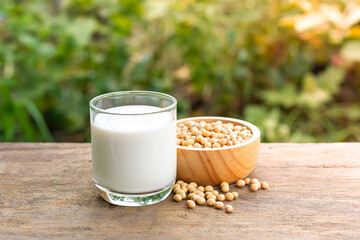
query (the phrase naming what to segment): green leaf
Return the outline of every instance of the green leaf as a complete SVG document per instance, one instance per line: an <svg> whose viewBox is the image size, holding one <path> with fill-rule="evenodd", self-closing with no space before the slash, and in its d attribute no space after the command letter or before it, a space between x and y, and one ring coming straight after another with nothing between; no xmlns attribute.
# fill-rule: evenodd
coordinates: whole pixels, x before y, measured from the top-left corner
<svg viewBox="0 0 360 240"><path fill-rule="evenodd" d="M316 142L316 138L313 136L307 134L300 130L298 130L294 132L290 138L289 142L304 143L312 142Z"/></svg>
<svg viewBox="0 0 360 240"><path fill-rule="evenodd" d="M267 111L265 107L264 106L254 105L248 105L245 109L244 113L245 117L246 120L253 123L258 123L267 116Z"/></svg>
<svg viewBox="0 0 360 240"><path fill-rule="evenodd" d="M33 118L38 126L39 129L42 135L44 140L48 142L53 142L54 140L41 113L34 103L30 100L28 99L25 99L21 100L21 102L25 107Z"/></svg>
<svg viewBox="0 0 360 240"><path fill-rule="evenodd" d="M303 79L303 89L308 92L312 92L316 91L316 90L318 87L316 82L316 78L313 74L309 73L307 73Z"/></svg>
<svg viewBox="0 0 360 240"><path fill-rule="evenodd" d="M318 108L328 101L330 100L330 95L325 91L319 88L316 89L312 91L304 91L300 94L298 102L300 106L301 105L310 108L314 109Z"/></svg>
<svg viewBox="0 0 360 240"><path fill-rule="evenodd" d="M261 95L265 102L270 105L273 106L281 105L282 106L288 108L295 106L297 103L298 97L298 93L297 93L294 85L290 84L283 86L283 88L279 89L271 89L264 91L263 91Z"/></svg>
<svg viewBox="0 0 360 240"><path fill-rule="evenodd" d="M14 112L17 119L20 124L21 127L26 136L28 141L36 141L36 135L34 127L31 122L26 112L22 107L21 105L15 104L14 107L15 112Z"/></svg>
<svg viewBox="0 0 360 240"><path fill-rule="evenodd" d="M307 73L303 80L303 89L300 95L299 96L298 101L299 105L310 108L314 109L318 108L328 101L330 100L330 96L329 92L326 91L319 87L317 81L316 76L313 76L315 75Z"/></svg>
<svg viewBox="0 0 360 240"><path fill-rule="evenodd" d="M341 56L350 62L355 62L360 61L360 41L358 40L353 40L345 43L342 47L340 51Z"/></svg>
<svg viewBox="0 0 360 240"><path fill-rule="evenodd" d="M339 89L342 82L345 76L345 70L341 68L331 66L326 68L326 70L319 74L317 78L319 86L324 90L332 94L336 93Z"/></svg>
<svg viewBox="0 0 360 240"><path fill-rule="evenodd" d="M360 110L359 105L355 103L356 104L348 105L336 105L331 108L327 110L326 114L331 118L336 119L348 119L351 121L355 122L360 120Z"/></svg>
<svg viewBox="0 0 360 240"><path fill-rule="evenodd" d="M71 35L74 39L78 45L82 46L87 45L90 41L90 39L95 30L96 26L96 22L94 19L82 17L80 17L70 24L69 25L67 29L67 33Z"/></svg>

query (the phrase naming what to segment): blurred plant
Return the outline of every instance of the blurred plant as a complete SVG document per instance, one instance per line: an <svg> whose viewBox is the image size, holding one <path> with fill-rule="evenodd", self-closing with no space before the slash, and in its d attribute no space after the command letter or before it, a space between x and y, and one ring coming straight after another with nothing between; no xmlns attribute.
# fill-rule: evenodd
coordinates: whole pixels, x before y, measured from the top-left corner
<svg viewBox="0 0 360 240"><path fill-rule="evenodd" d="M65 141L84 141L88 135L88 102L92 97L105 92L132 89L142 89L166 92L175 96L179 101L179 117L191 115L221 115L242 118L258 125L262 132L263 141L290 142L349 141L360 140L360 107L360 53L360 8L355 1L286 0L278 1L245 0L240 3L236 1L164 0L131 1L127 0L102 1L96 0L22 2L17 4L10 0L3 0L0 10L0 141Z"/></svg>
<svg viewBox="0 0 360 240"><path fill-rule="evenodd" d="M0 11L3 17L0 23L0 127L0 141L47 141L60 140L84 141L87 135L88 117L88 102L92 97L105 92L121 90L123 86L121 80L123 68L129 57L125 43L125 38L129 35L133 20L140 19L142 12L141 2L127 1L51 1L36 1L16 3L16 1L4 0L0 5Z"/></svg>

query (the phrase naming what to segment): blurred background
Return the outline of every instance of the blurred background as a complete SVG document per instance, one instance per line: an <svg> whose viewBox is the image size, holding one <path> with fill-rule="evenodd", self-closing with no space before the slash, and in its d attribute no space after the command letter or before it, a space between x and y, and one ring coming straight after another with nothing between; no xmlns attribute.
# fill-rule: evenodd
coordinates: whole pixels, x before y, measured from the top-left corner
<svg viewBox="0 0 360 240"><path fill-rule="evenodd" d="M66 141L77 142L90 141L88 101L97 95L113 91L130 90L148 90L164 92L172 95L178 99L178 118L205 115L229 116L246 120L256 124L262 130L262 142L313 142L360 141L360 3L353 0L334 1L314 0L210 0L105 0L39 0L33 1L1 0L0 7L0 141Z"/></svg>

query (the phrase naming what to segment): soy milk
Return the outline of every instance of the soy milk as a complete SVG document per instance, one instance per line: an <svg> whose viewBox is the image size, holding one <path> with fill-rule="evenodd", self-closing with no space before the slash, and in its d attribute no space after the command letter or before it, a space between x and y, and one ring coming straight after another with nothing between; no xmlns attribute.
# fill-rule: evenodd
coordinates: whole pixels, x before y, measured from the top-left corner
<svg viewBox="0 0 360 240"><path fill-rule="evenodd" d="M118 115L102 113L97 114L91 126L92 156L93 162L93 176L96 183L113 191L124 193L142 193L156 191L170 184L176 177L176 123L175 119L170 112L150 113L161 110L161 108L150 106L134 105L132 106L124 106L111 108L106 110L115 113L130 114L151 113L143 115Z"/></svg>

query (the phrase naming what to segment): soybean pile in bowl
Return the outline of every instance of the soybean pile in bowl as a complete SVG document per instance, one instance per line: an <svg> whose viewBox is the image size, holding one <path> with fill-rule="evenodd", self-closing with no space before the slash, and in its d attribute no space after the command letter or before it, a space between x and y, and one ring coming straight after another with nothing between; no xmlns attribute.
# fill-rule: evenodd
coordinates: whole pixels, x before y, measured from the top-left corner
<svg viewBox="0 0 360 240"><path fill-rule="evenodd" d="M235 145L218 148L191 148L184 146L177 145L177 179L180 179L186 182L195 182L203 186L208 185L216 186L225 181L226 182L232 183L238 180L238 179L247 177L255 167L258 157L260 145L260 130L254 125L248 122L234 118L216 117L195 117L191 118L181 119L177 121L177 125L191 121L198 123L202 121L209 123L220 121L224 124L229 123L245 127L251 132L252 136L244 142Z"/></svg>

